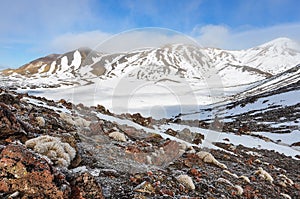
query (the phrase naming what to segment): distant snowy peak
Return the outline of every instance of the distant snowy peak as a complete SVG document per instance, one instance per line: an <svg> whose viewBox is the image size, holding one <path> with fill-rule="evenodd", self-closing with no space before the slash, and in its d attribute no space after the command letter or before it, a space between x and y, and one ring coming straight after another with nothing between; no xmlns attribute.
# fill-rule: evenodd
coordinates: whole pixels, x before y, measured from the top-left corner
<svg viewBox="0 0 300 199"><path fill-rule="evenodd" d="M285 71L291 68L300 63L300 44L290 39L286 38L279 38L256 47L236 53L236 57L240 60L241 64L256 68L265 72L270 73L274 75Z"/></svg>
<svg viewBox="0 0 300 199"><path fill-rule="evenodd" d="M272 49L275 52L279 50L285 50L289 49L295 51L299 51L300 49L300 44L297 42L288 38L282 37L280 38L278 38L271 41L258 46L258 48Z"/></svg>

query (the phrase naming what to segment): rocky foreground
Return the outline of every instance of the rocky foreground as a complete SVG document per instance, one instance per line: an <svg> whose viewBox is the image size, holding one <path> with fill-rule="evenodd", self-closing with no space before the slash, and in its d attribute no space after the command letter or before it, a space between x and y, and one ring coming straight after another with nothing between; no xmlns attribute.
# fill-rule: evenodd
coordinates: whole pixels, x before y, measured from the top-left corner
<svg viewBox="0 0 300 199"><path fill-rule="evenodd" d="M64 100L57 102L4 90L0 90L0 198L118 198L288 198L300 198L300 161L273 151L262 150L229 144L215 143L219 150L201 148L194 145L201 143L204 137L194 137L193 147L179 141L164 138L153 129L153 133L146 132L143 128L152 129L151 118L143 118L139 114L116 116L101 106L95 107L86 107L82 104L74 105ZM180 133L170 128L166 133L171 136ZM119 122L127 120L127 123Z"/></svg>

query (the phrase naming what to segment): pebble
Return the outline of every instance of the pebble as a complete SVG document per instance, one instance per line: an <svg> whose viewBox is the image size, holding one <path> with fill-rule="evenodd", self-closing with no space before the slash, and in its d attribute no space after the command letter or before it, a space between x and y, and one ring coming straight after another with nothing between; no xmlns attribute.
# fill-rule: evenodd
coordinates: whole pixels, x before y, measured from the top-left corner
<svg viewBox="0 0 300 199"><path fill-rule="evenodd" d="M255 175L258 175L267 181L271 182L271 184L274 180L272 176L261 167L259 167L257 171L256 170Z"/></svg>
<svg viewBox="0 0 300 199"><path fill-rule="evenodd" d="M224 178L219 178L218 177L217 182L222 183L228 184L229 185L233 187L233 184L228 180Z"/></svg>
<svg viewBox="0 0 300 199"><path fill-rule="evenodd" d="M223 169L227 169L227 166L226 165L221 163L214 158L213 155L208 152L202 151L201 151L196 154L202 161L207 163L211 163Z"/></svg>
<svg viewBox="0 0 300 199"><path fill-rule="evenodd" d="M282 174L278 175L279 179L280 177L281 182L285 184L285 185L288 184L289 186L293 186L294 184L294 182L286 176Z"/></svg>
<svg viewBox="0 0 300 199"><path fill-rule="evenodd" d="M235 185L234 187L237 191L237 195L242 195L243 193L244 192L242 187L238 185Z"/></svg>
<svg viewBox="0 0 300 199"><path fill-rule="evenodd" d="M235 178L238 178L237 174L235 174L231 172L228 170L224 170L223 172Z"/></svg>
<svg viewBox="0 0 300 199"><path fill-rule="evenodd" d="M246 176L242 175L243 176L239 176L239 178L244 180L245 182L250 183L250 179Z"/></svg>
<svg viewBox="0 0 300 199"><path fill-rule="evenodd" d="M292 199L290 195L284 193L280 193L280 195L287 199Z"/></svg>
<svg viewBox="0 0 300 199"><path fill-rule="evenodd" d="M124 134L117 131L113 131L115 132L112 132L109 134L109 138L110 137L115 140L117 141L126 142L127 141L125 135Z"/></svg>
<svg viewBox="0 0 300 199"><path fill-rule="evenodd" d="M195 188L195 186L191 177L187 175L180 175L177 177L176 178L178 181L179 182L183 184L187 189L194 190Z"/></svg>
<svg viewBox="0 0 300 199"><path fill-rule="evenodd" d="M36 119L38 126L43 127L45 126L45 119L42 117L36 117Z"/></svg>

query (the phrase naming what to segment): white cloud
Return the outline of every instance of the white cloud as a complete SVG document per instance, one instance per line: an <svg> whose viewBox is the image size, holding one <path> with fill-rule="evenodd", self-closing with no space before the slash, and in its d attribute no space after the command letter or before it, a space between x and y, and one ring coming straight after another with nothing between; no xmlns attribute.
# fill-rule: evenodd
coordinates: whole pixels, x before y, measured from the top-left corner
<svg viewBox="0 0 300 199"><path fill-rule="evenodd" d="M50 43L50 44L49 48L54 51L64 52L82 47L88 47L93 49L94 48L100 43L98 42L102 42L106 40L111 36L109 33L105 33L100 31L89 31L91 32L77 33L79 34L71 33L67 33L59 36L53 39Z"/></svg>
<svg viewBox="0 0 300 199"><path fill-rule="evenodd" d="M97 47L99 51L106 51L111 52L122 51L126 51L138 48L147 47L158 47L166 44L173 43L198 44L201 46L208 46L234 50L239 49L245 49L257 46L274 39L281 37L287 37L299 42L300 40L300 24L282 24L280 25L272 26L260 28L248 27L233 29L225 25L207 25L203 27L195 28L192 33L193 37L190 37L182 33L167 29L157 28L147 28L134 30L115 35L108 40Z"/></svg>
<svg viewBox="0 0 300 199"><path fill-rule="evenodd" d="M220 25L207 25L200 28L195 28L193 32L197 35L198 34L201 36L196 36L197 41L203 46L214 47L221 47L225 46L229 36L229 30L226 26Z"/></svg>
<svg viewBox="0 0 300 199"><path fill-rule="evenodd" d="M100 51L112 52L116 52L129 51L134 49L150 47L159 47L168 44L178 43L187 44L195 44L196 42L190 37L181 33L172 30L159 28L145 28L141 29L137 29L124 32L117 34L113 36L108 40L98 46L97 49Z"/></svg>
<svg viewBox="0 0 300 199"><path fill-rule="evenodd" d="M249 27L246 29L241 30L237 29L232 29L226 26L222 25L209 25L202 27L196 27L193 32L197 40L200 44L204 46L217 47L225 49L244 49L256 46L269 41L275 39L279 37L287 37L299 42L300 40L300 24L284 24L266 27L260 28Z"/></svg>
<svg viewBox="0 0 300 199"><path fill-rule="evenodd" d="M49 48L55 51L66 51L71 50L82 47L89 47L96 50L100 52L120 52L129 51L134 49L150 47L159 47L163 45L175 43L196 44L195 40L181 33L173 31L173 30L157 28L144 28L142 29L136 29L128 31L113 35L111 34L98 31L85 32L76 34L72 33L65 34L57 37L53 39Z"/></svg>
<svg viewBox="0 0 300 199"><path fill-rule="evenodd" d="M262 28L249 28L241 30L236 29L232 29L224 25L208 25L201 27L196 27L193 31L193 38L178 32L172 30L159 28L150 28L136 29L120 33L115 35L99 31L94 31L79 33L68 33L57 37L52 40L49 47L53 52L64 52L82 47L89 47L100 52L121 52L128 51L139 48L152 47L159 47L163 45L173 43L196 44L197 41L202 46L216 47L224 49L245 49L259 45L279 37L288 37L297 41L300 41L300 24L283 24L285 25L280 25Z"/></svg>

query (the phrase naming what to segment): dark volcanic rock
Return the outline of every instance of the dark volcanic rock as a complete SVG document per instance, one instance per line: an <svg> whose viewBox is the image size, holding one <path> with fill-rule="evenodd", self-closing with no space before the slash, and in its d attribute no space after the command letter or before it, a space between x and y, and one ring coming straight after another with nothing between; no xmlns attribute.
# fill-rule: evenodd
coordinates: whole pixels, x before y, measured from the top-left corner
<svg viewBox="0 0 300 199"><path fill-rule="evenodd" d="M151 117L146 117L148 118L141 116L141 115L140 113L136 113L132 115L132 120L137 123L143 126L146 126L147 127L151 125L152 119Z"/></svg>
<svg viewBox="0 0 300 199"><path fill-rule="evenodd" d="M16 133L18 133L22 130L21 127L21 126L16 117L11 111L11 109L5 104L0 102L0 138L7 137Z"/></svg>
<svg viewBox="0 0 300 199"><path fill-rule="evenodd" d="M12 95L7 93L4 93L0 95L0 102L11 105L19 103L20 100L18 95L18 97L16 97Z"/></svg>

